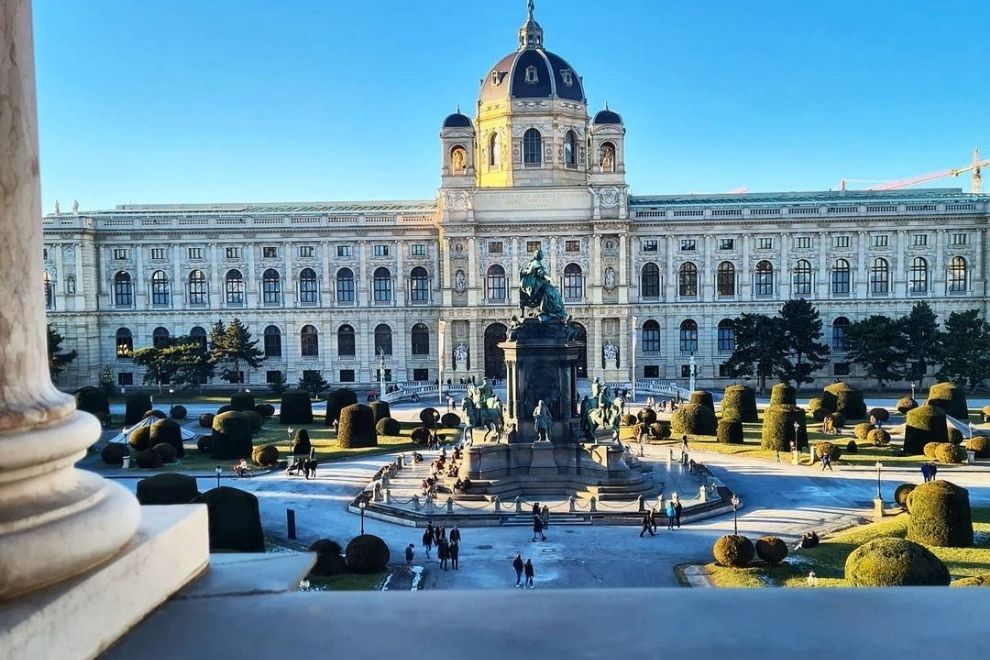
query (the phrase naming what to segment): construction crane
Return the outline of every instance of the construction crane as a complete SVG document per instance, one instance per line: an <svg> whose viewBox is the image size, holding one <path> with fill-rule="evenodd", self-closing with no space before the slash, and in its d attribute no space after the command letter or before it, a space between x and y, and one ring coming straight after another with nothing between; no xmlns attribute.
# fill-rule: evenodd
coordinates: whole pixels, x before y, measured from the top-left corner
<svg viewBox="0 0 990 660"><path fill-rule="evenodd" d="M972 172L971 179L971 192L980 194L982 186L981 168L985 166L990 166L990 159L981 160L979 148L975 148L972 157L972 163L965 167L945 170L899 180L885 182L866 189L872 191L879 191L899 189L950 176L956 177L967 172ZM845 191L847 180L840 180L840 190Z"/></svg>

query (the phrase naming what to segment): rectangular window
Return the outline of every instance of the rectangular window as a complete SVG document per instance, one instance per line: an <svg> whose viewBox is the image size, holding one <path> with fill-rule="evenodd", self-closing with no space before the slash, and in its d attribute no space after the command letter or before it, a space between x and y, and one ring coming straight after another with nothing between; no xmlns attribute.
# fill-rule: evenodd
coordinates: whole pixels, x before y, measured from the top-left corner
<svg viewBox="0 0 990 660"><path fill-rule="evenodd" d="M488 252L491 254L503 254L503 241L490 241L488 244Z"/></svg>
<svg viewBox="0 0 990 660"><path fill-rule="evenodd" d="M680 251L696 251L696 239L682 239L680 242Z"/></svg>
<svg viewBox="0 0 990 660"><path fill-rule="evenodd" d="M277 258L278 254L277 246L263 246L263 258L270 259Z"/></svg>
<svg viewBox="0 0 990 660"><path fill-rule="evenodd" d="M166 256L164 248L151 248L151 259L156 261L165 260Z"/></svg>
<svg viewBox="0 0 990 660"><path fill-rule="evenodd" d="M48 248L44 248L43 251L43 258L44 260L48 260L49 258L49 250Z"/></svg>
<svg viewBox="0 0 990 660"><path fill-rule="evenodd" d="M266 383L270 384L282 381L282 372L278 370L267 370L266 373Z"/></svg>
<svg viewBox="0 0 990 660"><path fill-rule="evenodd" d="M429 379L429 369L425 368L418 368L413 370L413 380L417 382L427 382Z"/></svg>
<svg viewBox="0 0 990 660"><path fill-rule="evenodd" d="M378 257L387 257L389 254L389 248L388 244L375 244L373 247L373 256Z"/></svg>
<svg viewBox="0 0 990 660"><path fill-rule="evenodd" d="M846 235L841 236L837 236L833 237L833 247L838 248L846 248L850 247L850 236Z"/></svg>
<svg viewBox="0 0 990 660"><path fill-rule="evenodd" d="M225 247L225 255L227 259L236 259L240 258L240 247Z"/></svg>
<svg viewBox="0 0 990 660"><path fill-rule="evenodd" d="M339 371L339 382L346 383L350 383L355 382L355 371L351 369L343 369Z"/></svg>
<svg viewBox="0 0 990 660"><path fill-rule="evenodd" d="M527 241L527 252L531 254L540 249L542 249L542 241Z"/></svg>
<svg viewBox="0 0 990 660"><path fill-rule="evenodd" d="M658 252L658 241L654 240L644 240L642 243L642 250L645 252Z"/></svg>
<svg viewBox="0 0 990 660"><path fill-rule="evenodd" d="M732 377L730 370L726 364L719 364L718 374L720 378L727 378Z"/></svg>
<svg viewBox="0 0 990 660"><path fill-rule="evenodd" d="M795 247L798 249L811 249L811 237L805 236L800 237L796 237L795 242Z"/></svg>
<svg viewBox="0 0 990 660"><path fill-rule="evenodd" d="M690 378L691 372L691 368L689 364L683 364L680 369L682 378Z"/></svg>
<svg viewBox="0 0 990 660"><path fill-rule="evenodd" d="M764 250L768 250L772 249L773 245L773 238L759 238L758 249Z"/></svg>
<svg viewBox="0 0 990 660"><path fill-rule="evenodd" d="M923 247L927 246L928 242L927 240L928 236L927 234L914 234L912 237L912 245L915 247Z"/></svg>
<svg viewBox="0 0 990 660"><path fill-rule="evenodd" d="M412 244L411 247L410 252L412 256L427 256L427 248L426 244Z"/></svg>
<svg viewBox="0 0 990 660"><path fill-rule="evenodd" d="M129 386L133 385L133 373L129 372L118 372L118 386Z"/></svg>
<svg viewBox="0 0 990 660"><path fill-rule="evenodd" d="M967 234L963 233L953 233L951 236L951 245L956 246L962 246L967 244Z"/></svg>
<svg viewBox="0 0 990 660"><path fill-rule="evenodd" d="M734 250L734 239L730 238L719 238L718 249L721 250Z"/></svg>
<svg viewBox="0 0 990 660"><path fill-rule="evenodd" d="M872 237L872 243L873 247L888 247L889 243L889 235L883 234L879 234Z"/></svg>
<svg viewBox="0 0 990 660"><path fill-rule="evenodd" d="M848 376L850 373L850 362L837 362L833 364L833 374L836 376Z"/></svg>
<svg viewBox="0 0 990 660"><path fill-rule="evenodd" d="M659 378L659 365L644 365L644 378Z"/></svg>
<svg viewBox="0 0 990 660"><path fill-rule="evenodd" d="M717 335L718 345L718 350L721 352L733 352L736 347L734 328L730 327L723 327L719 326Z"/></svg>
<svg viewBox="0 0 990 660"><path fill-rule="evenodd" d="M569 240L565 242L565 251L571 253L576 253L580 252L580 241L573 240Z"/></svg>
<svg viewBox="0 0 990 660"><path fill-rule="evenodd" d="M187 249L187 255L190 260L203 260L203 249L196 247L192 247Z"/></svg>
<svg viewBox="0 0 990 660"><path fill-rule="evenodd" d="M298 254L300 258L310 258L314 256L314 246L308 245L299 246L298 250Z"/></svg>
<svg viewBox="0 0 990 660"><path fill-rule="evenodd" d="M128 250L124 248L114 248L113 251L113 260L126 260L128 255Z"/></svg>
<svg viewBox="0 0 990 660"><path fill-rule="evenodd" d="M348 258L352 257L352 245L338 245L336 248L336 253L338 258Z"/></svg>
<svg viewBox="0 0 990 660"><path fill-rule="evenodd" d="M392 370L388 368L384 370L384 381L388 382L392 381ZM382 380L382 373L380 369L375 369L375 382Z"/></svg>

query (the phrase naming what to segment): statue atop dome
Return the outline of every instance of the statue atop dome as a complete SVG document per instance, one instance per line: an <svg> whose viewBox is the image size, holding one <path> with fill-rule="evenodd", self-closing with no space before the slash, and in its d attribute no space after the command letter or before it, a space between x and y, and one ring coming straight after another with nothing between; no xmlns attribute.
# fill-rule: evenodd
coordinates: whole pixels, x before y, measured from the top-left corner
<svg viewBox="0 0 990 660"><path fill-rule="evenodd" d="M519 30L519 49L539 49L543 48L543 31L541 27L534 17L535 6L533 0L528 0L527 4L528 14L527 19Z"/></svg>

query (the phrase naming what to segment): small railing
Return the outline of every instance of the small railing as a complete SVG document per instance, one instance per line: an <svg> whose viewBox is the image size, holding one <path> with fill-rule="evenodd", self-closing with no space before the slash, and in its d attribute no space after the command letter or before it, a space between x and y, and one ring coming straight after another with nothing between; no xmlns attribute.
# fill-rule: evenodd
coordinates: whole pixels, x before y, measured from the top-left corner
<svg viewBox="0 0 990 660"><path fill-rule="evenodd" d="M439 402L440 393L438 385L434 383L403 383L397 385L397 389L382 395L381 400L390 403L426 400L432 399ZM458 401L466 392L469 385L457 383L442 386L444 394L452 394Z"/></svg>

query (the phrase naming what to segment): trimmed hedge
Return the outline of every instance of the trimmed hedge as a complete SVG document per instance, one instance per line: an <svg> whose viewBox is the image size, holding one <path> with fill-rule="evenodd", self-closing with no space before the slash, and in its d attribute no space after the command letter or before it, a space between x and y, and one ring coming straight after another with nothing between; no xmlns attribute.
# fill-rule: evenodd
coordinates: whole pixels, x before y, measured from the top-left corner
<svg viewBox="0 0 990 660"><path fill-rule="evenodd" d="M370 407L360 404L354 404L341 410L337 436L338 447L348 449L356 448L373 447L378 445L374 413Z"/></svg>
<svg viewBox="0 0 990 660"><path fill-rule="evenodd" d="M810 411L814 420L817 422L823 422L826 416L827 416L833 413L827 409L823 407L819 407Z"/></svg>
<svg viewBox="0 0 990 660"><path fill-rule="evenodd" d="M990 574L981 574L983 575L971 576L962 578L952 581L949 586L952 587L990 587Z"/></svg>
<svg viewBox="0 0 990 660"><path fill-rule="evenodd" d="M935 449L935 457L940 463L949 464L958 464L967 462L967 454L966 449L958 445L950 443L939 443Z"/></svg>
<svg viewBox="0 0 990 660"><path fill-rule="evenodd" d="M707 391L699 390L691 393L689 403L697 405L702 405L711 409L714 414L715 410L714 401L711 393Z"/></svg>
<svg viewBox="0 0 990 660"><path fill-rule="evenodd" d="M903 510L907 511L907 499L910 493L916 488L916 484L905 483L898 485L894 492L894 499L896 504L900 506Z"/></svg>
<svg viewBox="0 0 990 660"><path fill-rule="evenodd" d="M346 572L347 566L344 557L341 555L342 549L340 545L334 541L327 539L320 539L309 546L309 551L316 553L316 562L308 575L315 577L328 577Z"/></svg>
<svg viewBox="0 0 990 660"><path fill-rule="evenodd" d="M944 442L948 441L945 413L939 408L927 404L910 410L906 415L906 422L903 453L907 455L915 455L923 453L924 445L931 442Z"/></svg>
<svg viewBox="0 0 990 660"><path fill-rule="evenodd" d="M278 448L274 445L271 444L267 445L253 447L251 460L254 465L265 467L274 467L278 462L280 454Z"/></svg>
<svg viewBox="0 0 990 660"><path fill-rule="evenodd" d="M755 547L756 555L762 560L772 567L779 565L788 555L788 549L787 545L782 539L772 536L765 536L756 541Z"/></svg>
<svg viewBox="0 0 990 660"><path fill-rule="evenodd" d="M752 560L755 554L755 549L753 544L747 537L738 535L726 535L718 539L713 547L713 557L720 566L741 568L746 567Z"/></svg>
<svg viewBox="0 0 990 660"><path fill-rule="evenodd" d="M968 420L969 416L965 390L951 382L941 382L933 385L929 388L927 404L941 408L946 414L960 420Z"/></svg>
<svg viewBox="0 0 990 660"><path fill-rule="evenodd" d="M381 571L387 567L390 557L390 553L388 547L382 539L374 535L364 534L354 538L348 543L345 554L347 567L356 573L373 573Z"/></svg>
<svg viewBox="0 0 990 660"><path fill-rule="evenodd" d="M770 407L764 411L761 439L761 448L777 451L786 451L795 447L795 421L798 425L796 442L798 448L807 447L808 443L805 410L795 405L784 404Z"/></svg>
<svg viewBox="0 0 990 660"><path fill-rule="evenodd" d="M990 458L990 441L987 437L975 435L967 441L967 449L975 452L975 457L981 459Z"/></svg>
<svg viewBox="0 0 990 660"><path fill-rule="evenodd" d="M178 473L163 473L137 481L136 493L139 503L143 505L161 505L184 504L188 503L200 494L197 487L197 482L194 477Z"/></svg>
<svg viewBox="0 0 990 660"><path fill-rule="evenodd" d="M212 428L213 422L216 415L209 413L205 413L200 415L198 419L199 426L203 428Z"/></svg>
<svg viewBox="0 0 990 660"><path fill-rule="evenodd" d="M835 461L841 458L842 452L841 448L839 446L827 441L820 441L815 443L814 444L814 452L816 459L820 459L828 453L830 460Z"/></svg>
<svg viewBox="0 0 990 660"><path fill-rule="evenodd" d="M230 399L230 405L233 410L240 412L253 411L256 405L255 398L253 394L246 392L239 392L232 395Z"/></svg>
<svg viewBox="0 0 990 660"><path fill-rule="evenodd" d="M151 448L148 448L137 451L133 454L133 459L139 468L150 469L161 467L162 463L160 455Z"/></svg>
<svg viewBox="0 0 990 660"><path fill-rule="evenodd" d="M867 437L867 441L878 447L888 446L890 444L891 436L886 430L879 428L870 431Z"/></svg>
<svg viewBox="0 0 990 660"><path fill-rule="evenodd" d="M855 549L847 558L845 565L845 578L854 586L876 587L885 586L944 586L949 584L950 578L948 570L939 558L923 546L910 540L895 538L877 538Z"/></svg>
<svg viewBox="0 0 990 660"><path fill-rule="evenodd" d="M897 401L895 408L903 415L919 406L918 402L910 397L903 397Z"/></svg>
<svg viewBox="0 0 990 660"><path fill-rule="evenodd" d="M194 499L192 503L202 503L207 505L209 525L209 539L211 552L222 551L265 553L264 539L257 497L249 492L229 487L218 487L203 493Z"/></svg>
<svg viewBox="0 0 990 660"><path fill-rule="evenodd" d="M379 421L386 418L391 418L390 407L388 402L379 400L369 403L368 405L374 416L374 420L376 424Z"/></svg>
<svg viewBox="0 0 990 660"><path fill-rule="evenodd" d="M281 395L280 424L310 424L313 420L313 416L312 405L309 393L301 390L288 390Z"/></svg>
<svg viewBox="0 0 990 660"><path fill-rule="evenodd" d="M172 406L169 412L169 418L176 420L184 420L187 418L188 414L187 408L181 405Z"/></svg>
<svg viewBox="0 0 990 660"><path fill-rule="evenodd" d="M657 412L650 408L642 408L637 414L637 418L639 422L647 427L657 422Z"/></svg>
<svg viewBox="0 0 990 660"><path fill-rule="evenodd" d="M861 441L866 440L870 431L874 430L875 426L868 422L857 423L854 429L854 434L855 438Z"/></svg>
<svg viewBox="0 0 990 660"><path fill-rule="evenodd" d="M838 382L825 387L822 396L823 406L837 413L841 413L848 419L862 419L866 417L866 408L862 391L851 386L844 382Z"/></svg>
<svg viewBox="0 0 990 660"><path fill-rule="evenodd" d="M214 416L213 433L209 443L210 454L212 459L226 460L243 458L247 459L251 457L252 447L252 421L248 413L232 411Z"/></svg>
<svg viewBox="0 0 990 660"><path fill-rule="evenodd" d="M295 431L292 438L291 449L293 456L308 456L311 452L312 446L310 437L307 429L301 428Z"/></svg>
<svg viewBox="0 0 990 660"><path fill-rule="evenodd" d="M650 425L649 430L651 436L658 439L665 439L671 437L671 428L669 423L662 423L658 422Z"/></svg>
<svg viewBox="0 0 990 660"><path fill-rule="evenodd" d="M943 480L936 480L918 485L907 497L907 507L910 514L907 533L907 538L929 546L944 547L968 547L973 545L973 529L968 490Z"/></svg>
<svg viewBox="0 0 990 660"><path fill-rule="evenodd" d="M174 450L177 458L183 458L185 454L182 438L181 428L179 424L172 420L159 420L150 426L149 441L152 446L161 443L165 443L171 446Z"/></svg>
<svg viewBox="0 0 990 660"><path fill-rule="evenodd" d="M163 442L153 445L152 449L159 457L162 464L171 464L176 462L177 458L177 453L174 447L170 444Z"/></svg>
<svg viewBox="0 0 990 660"><path fill-rule="evenodd" d="M745 423L755 423L759 421L756 400L755 389L741 385L733 385L725 388L720 406L723 416L733 417Z"/></svg>
<svg viewBox="0 0 990 660"><path fill-rule="evenodd" d="M846 446L846 452L850 454L854 454L858 453L858 446L855 440L850 440Z"/></svg>
<svg viewBox="0 0 990 660"><path fill-rule="evenodd" d="M151 448L150 435L150 426L143 426L131 431L128 435L128 443L133 450L139 451Z"/></svg>
<svg viewBox="0 0 990 660"><path fill-rule="evenodd" d="M781 382L774 385L771 390L770 401L770 406L779 405L796 405L796 389L789 384Z"/></svg>
<svg viewBox="0 0 990 660"><path fill-rule="evenodd" d="M689 403L681 405L671 416L671 428L673 433L713 436L717 434L717 425L718 421L713 410L707 406Z"/></svg>
<svg viewBox="0 0 990 660"><path fill-rule="evenodd" d="M443 427L450 428L458 428L461 423L461 418L456 414L452 412L449 412L444 414L441 418L441 423Z"/></svg>
<svg viewBox="0 0 990 660"><path fill-rule="evenodd" d="M638 425L638 421L637 417L629 413L625 413L620 418L621 426L633 426Z"/></svg>
<svg viewBox="0 0 990 660"><path fill-rule="evenodd" d="M327 426L332 426L335 420L339 423L340 411L344 408L358 403L358 399L356 393L352 390L348 388L339 388L326 395L326 407L325 422Z"/></svg>
<svg viewBox="0 0 990 660"><path fill-rule="evenodd" d="M92 414L102 421L109 418L110 414L109 400L105 392L96 387L90 386L86 386L75 391L74 396L77 409Z"/></svg>
<svg viewBox="0 0 990 660"><path fill-rule="evenodd" d="M265 404L259 404L254 407L254 411L260 415L266 420L274 416L276 411L275 407L271 404L263 403Z"/></svg>
<svg viewBox="0 0 990 660"><path fill-rule="evenodd" d="M419 418L423 426L429 429L435 428L440 419L440 413L435 408L427 407L422 410L419 415Z"/></svg>
<svg viewBox="0 0 990 660"><path fill-rule="evenodd" d="M123 464L123 458L129 455L130 451L127 445L120 443L109 443L101 450L101 459L105 464L119 466Z"/></svg>
<svg viewBox="0 0 990 660"><path fill-rule="evenodd" d="M141 420L146 412L152 410L151 397L147 394L133 394L127 396L124 425L129 426L135 424Z"/></svg>
<svg viewBox="0 0 990 660"><path fill-rule="evenodd" d="M401 433L401 427L398 421L391 417L387 417L377 421L375 428L378 435L387 436L399 436Z"/></svg>
<svg viewBox="0 0 990 660"><path fill-rule="evenodd" d="M869 411L870 418L871 417L878 422L883 423L888 421L890 416L889 411L885 408L874 408Z"/></svg>
<svg viewBox="0 0 990 660"><path fill-rule="evenodd" d="M716 437L719 443L726 444L743 444L744 440L744 432L742 422L735 419L723 419L718 422Z"/></svg>
<svg viewBox="0 0 990 660"><path fill-rule="evenodd" d="M427 444L432 436L432 434L430 430L423 426L419 426L414 428L411 434L411 439L415 442L422 445Z"/></svg>

